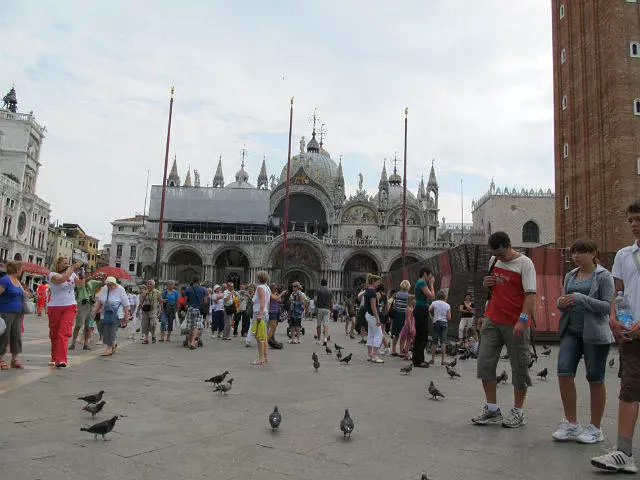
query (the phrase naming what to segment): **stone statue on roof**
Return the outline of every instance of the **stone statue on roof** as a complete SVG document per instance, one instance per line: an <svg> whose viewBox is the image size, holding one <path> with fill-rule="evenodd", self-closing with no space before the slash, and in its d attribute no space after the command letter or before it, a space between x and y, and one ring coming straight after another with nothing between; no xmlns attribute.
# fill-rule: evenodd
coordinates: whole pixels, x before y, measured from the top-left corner
<svg viewBox="0 0 640 480"><path fill-rule="evenodd" d="M362 173L359 173L359 190L362 191L363 189L363 177Z"/></svg>

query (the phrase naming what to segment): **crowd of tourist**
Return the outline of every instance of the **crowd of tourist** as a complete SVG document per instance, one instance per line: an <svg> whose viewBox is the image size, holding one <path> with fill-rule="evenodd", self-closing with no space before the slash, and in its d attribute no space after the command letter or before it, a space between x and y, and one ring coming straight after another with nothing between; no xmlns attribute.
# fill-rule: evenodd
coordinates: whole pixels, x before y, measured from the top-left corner
<svg viewBox="0 0 640 480"><path fill-rule="evenodd" d="M436 277L427 267L421 269L414 283L404 280L388 294L378 275L370 272L362 289L353 296L349 294L339 303L323 278L313 295L307 295L298 281L287 288L269 282L267 271L259 271L252 283L235 285L232 281L206 288L196 276L189 285L179 289L170 281L161 292L151 279L137 290L122 287L116 278L86 274L79 264L70 265L67 258L59 258L44 287L36 289L38 316L47 309L52 366L63 369L68 363L68 349L76 349L80 336L83 350L88 350L95 330L106 349L100 355L111 356L116 352L118 330L128 329L128 339L155 344L159 325L159 342L169 342L174 331L185 337L183 345L194 351L202 345L205 333L224 342L238 336L248 348L255 338L257 350L256 366L269 365L269 350L282 348L275 335L279 323L286 323L290 345L299 345L305 333L303 319L316 320L315 342L326 346L330 340L329 321L345 320L345 337L362 339L367 348L367 362L382 364L386 355L412 361L413 367L428 368L435 364L438 351L444 366L452 311L445 289L435 291ZM613 451L590 459L593 466L603 470L636 473L632 452L632 439L638 415L640 388L640 201L626 209L635 243L617 252L611 272L598 263L597 245L587 238L576 241L570 249L575 268L567 273L557 307L560 313L557 376L564 418L550 436L555 440L594 444L605 441L601 428L606 403L605 378L607 361L613 342L620 345L620 381L618 435ZM457 308L460 319L457 334L459 345L469 346L477 357L477 377L481 380L485 398L484 409L470 420L474 424L517 428L526 424L524 405L530 381L531 331L535 325L536 273L532 260L514 249L506 232L492 233L488 242L492 255L483 284L489 293L481 317L469 292ZM22 324L32 292L20 282L21 262L6 262L6 275L0 279L0 370L24 368L20 361ZM514 402L504 417L498 403L496 371L501 352L505 346L511 366ZM590 393L590 416L585 427L579 424L575 378L580 359L584 358ZM3 360L7 350L12 355L9 365ZM424 358L430 340L431 359ZM627 317L621 316L623 303Z"/></svg>

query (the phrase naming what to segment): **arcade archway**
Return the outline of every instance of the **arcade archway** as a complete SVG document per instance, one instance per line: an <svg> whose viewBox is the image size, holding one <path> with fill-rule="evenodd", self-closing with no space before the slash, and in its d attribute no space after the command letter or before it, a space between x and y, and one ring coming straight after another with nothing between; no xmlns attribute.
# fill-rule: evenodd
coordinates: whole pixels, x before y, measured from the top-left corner
<svg viewBox="0 0 640 480"><path fill-rule="evenodd" d="M179 285L190 284L194 276L199 276L202 280L203 268L203 262L201 257L196 253L190 250L179 250L174 253L171 256L168 263L169 269L168 276L178 282Z"/></svg>
<svg viewBox="0 0 640 480"><path fill-rule="evenodd" d="M356 294L361 289L365 282L367 274L372 273L379 273L381 268L376 259L367 253L360 252L355 254L349 258L345 264L344 271L344 291Z"/></svg>
<svg viewBox="0 0 640 480"><path fill-rule="evenodd" d="M328 226L325 209L319 200L309 195L299 193L290 195L289 214L289 231L298 231L316 235L320 237L324 235L328 232ZM282 229L284 218L285 201L283 198L276 207L273 214L273 218L278 220L279 225Z"/></svg>
<svg viewBox="0 0 640 480"><path fill-rule="evenodd" d="M215 259L214 264L214 280L216 283L227 282L233 282L237 289L240 283L246 282L250 280L249 275L249 270L250 264L248 259L244 252L236 248L229 248L219 253Z"/></svg>
<svg viewBox="0 0 640 480"><path fill-rule="evenodd" d="M389 272L392 272L401 268L402 268L402 257L398 257L394 262L392 262L389 268ZM407 255L406 258L406 265L409 265L416 262L420 261L420 259L415 256L411 255Z"/></svg>

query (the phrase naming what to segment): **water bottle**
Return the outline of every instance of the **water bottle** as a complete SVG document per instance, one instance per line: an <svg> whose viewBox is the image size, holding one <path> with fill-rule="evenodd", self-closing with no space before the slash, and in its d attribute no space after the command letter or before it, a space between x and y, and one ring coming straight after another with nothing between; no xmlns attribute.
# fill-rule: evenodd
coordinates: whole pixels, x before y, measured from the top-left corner
<svg viewBox="0 0 640 480"><path fill-rule="evenodd" d="M627 328L628 330L634 322L632 313L622 291L619 291L615 300L614 299L616 314L616 320Z"/></svg>

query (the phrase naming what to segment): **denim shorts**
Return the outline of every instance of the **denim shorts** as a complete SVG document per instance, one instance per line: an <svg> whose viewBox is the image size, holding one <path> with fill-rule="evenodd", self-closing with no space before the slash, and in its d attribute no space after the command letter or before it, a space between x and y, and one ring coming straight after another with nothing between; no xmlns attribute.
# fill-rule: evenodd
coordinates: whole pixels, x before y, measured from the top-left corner
<svg viewBox="0 0 640 480"><path fill-rule="evenodd" d="M584 356L586 371L586 377L589 382L598 383L604 382L606 369L606 363L611 344L594 344L584 342L582 338L567 331L562 337L558 359L557 372L558 376L568 376L575 377L580 359Z"/></svg>
<svg viewBox="0 0 640 480"><path fill-rule="evenodd" d="M433 332L432 334L433 342L438 344L443 343L446 341L448 330L448 322L441 322L437 321L439 322L434 322L433 327Z"/></svg>

